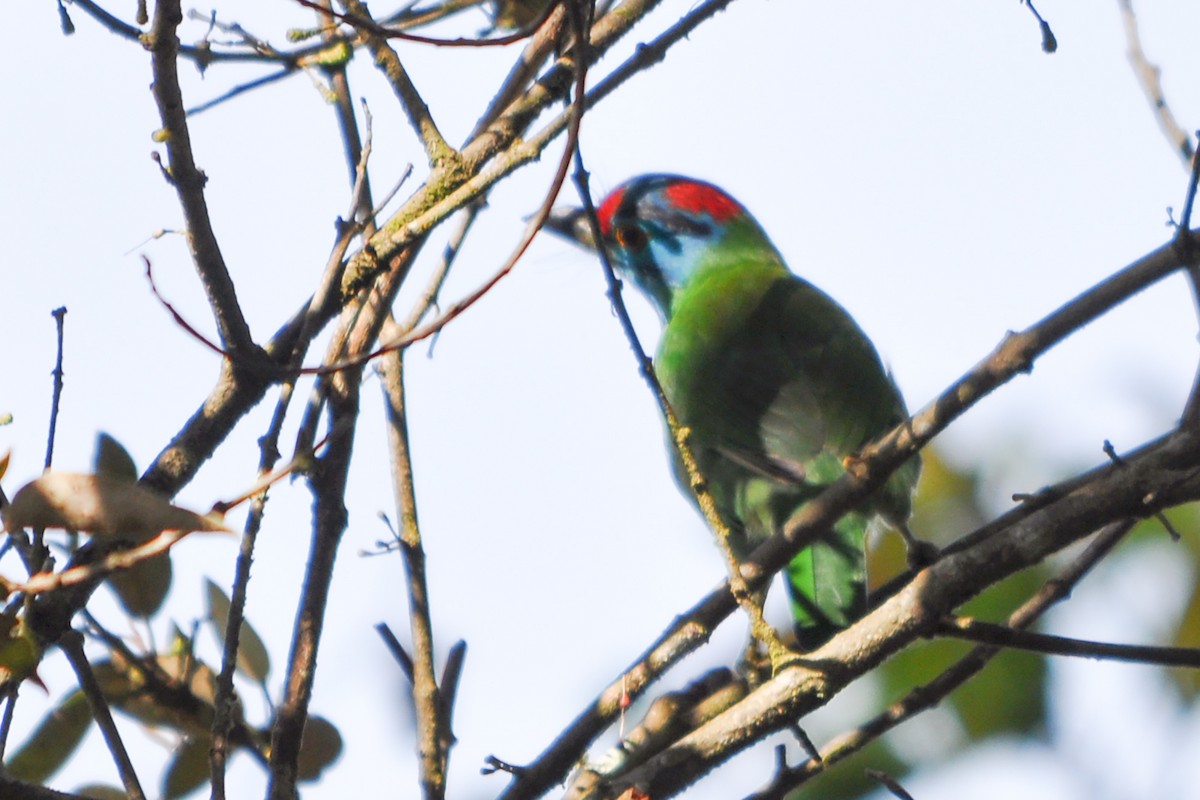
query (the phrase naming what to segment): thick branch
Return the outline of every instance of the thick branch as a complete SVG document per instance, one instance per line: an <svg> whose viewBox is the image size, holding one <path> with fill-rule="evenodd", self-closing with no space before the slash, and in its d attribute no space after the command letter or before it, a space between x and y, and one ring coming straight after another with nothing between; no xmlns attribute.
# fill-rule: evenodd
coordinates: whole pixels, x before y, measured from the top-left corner
<svg viewBox="0 0 1200 800"><path fill-rule="evenodd" d="M816 757L794 768L781 767L768 787L750 796L745 800L783 800L801 784L860 750L868 744L912 717L935 706L956 689L977 674L1001 651L993 646L977 646L931 681L913 689L904 697L852 731L836 738L825 746ZM1132 528L1134 521L1126 520L1108 525L1096 535L1081 554L1057 577L1049 581L1009 617L1008 624L1015 629L1022 629L1032 624L1050 607L1068 596L1071 590Z"/></svg>
<svg viewBox="0 0 1200 800"><path fill-rule="evenodd" d="M1095 480L1058 499L1005 531L956 554L944 558L919 573L894 597L795 665L787 667L737 705L668 748L643 767L588 797L615 797L632 785L654 798L671 797L718 764L772 732L782 729L820 706L851 682L917 639L933 632L943 617L988 586L1031 565L1111 521L1127 517L1143 517L1167 507L1200 498L1200 471L1194 463L1180 464L1170 438L1146 450L1135 460L1102 468Z"/></svg>

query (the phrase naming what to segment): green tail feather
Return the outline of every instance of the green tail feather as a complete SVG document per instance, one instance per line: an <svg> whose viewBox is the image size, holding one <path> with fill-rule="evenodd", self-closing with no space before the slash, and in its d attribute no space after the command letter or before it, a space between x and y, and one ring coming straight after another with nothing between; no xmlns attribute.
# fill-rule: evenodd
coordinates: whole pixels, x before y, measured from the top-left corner
<svg viewBox="0 0 1200 800"><path fill-rule="evenodd" d="M866 605L865 540L868 520L859 514L850 514L839 521L832 532L801 552L790 562L785 571L786 581L797 639L802 649L812 649L820 645L863 615Z"/></svg>

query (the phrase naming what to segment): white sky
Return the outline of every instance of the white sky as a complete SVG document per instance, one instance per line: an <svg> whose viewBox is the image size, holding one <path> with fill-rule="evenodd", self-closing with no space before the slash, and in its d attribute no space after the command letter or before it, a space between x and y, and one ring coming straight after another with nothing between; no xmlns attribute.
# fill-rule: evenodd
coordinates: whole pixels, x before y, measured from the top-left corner
<svg viewBox="0 0 1200 800"><path fill-rule="evenodd" d="M648 170L689 173L722 184L757 216L796 271L837 297L875 340L914 409L924 404L999 342L1167 239L1166 206L1181 206L1186 178L1128 68L1117 3L1039 3L1061 46L1045 56L1033 17L1017 3L828 3L740 0L588 117L583 141L596 192ZM409 356L412 434L439 646L465 637L470 647L457 707L452 796L490 797L505 779L477 774L485 755L526 762L678 613L718 582L722 568L703 526L671 482L655 409L608 307L598 266L570 245L541 238L509 279L443 333L430 359L420 347ZM56 451L58 466L86 470L98 429L124 442L143 469L208 392L219 365L158 308L144 282L139 252L153 259L161 288L195 324L208 325L202 292L178 236L140 245L157 229L182 227L178 206L150 158L156 121L147 55L72 10L79 33L62 38L53 3L31 7L6 48L6 123L0 126L0 237L6 242L0 336L6 355L0 405L16 422L0 431L0 449L13 448L8 492L41 469L53 361L53 308L67 306L66 387ZM957 463L985 471L996 502L1100 460L1103 439L1128 449L1171 426L1193 377L1196 325L1186 284L1177 277L1147 292L1061 347L938 440ZM304 298L321 270L348 191L333 115L303 76L197 116L191 129L218 235L256 337L265 340ZM935 753L905 785L917 797L1184 797L1198 785L1182 744L1200 740L1200 722L1170 708L1168 691L1152 671L1087 662L1054 666L1053 747L996 742L949 763ZM413 792L416 768L403 680L371 628L382 619L408 640L399 557L360 559L355 552L386 536L374 514L393 509L377 380L368 378L349 496L350 522L338 567L312 710L337 722L348 744L341 761L305 798ZM1169 548L1153 563L1100 570L1056 619L1064 633L1140 641L1176 612L1189 567ZM276 489L258 555L247 615L271 648L278 693L308 540L309 496L301 483ZM442 51L404 45L400 52L450 141L461 142L517 51ZM1200 5L1139 2L1143 39L1184 127L1200 125ZM547 181L557 150L500 188L444 291L449 303L482 281L509 253ZM421 152L365 56L352 64L352 91L369 98L375 118L374 188L382 193ZM237 494L250 483L270 404L249 416L180 500L198 508ZM205 539L180 546L171 616L185 627L203 611L202 578L230 583L236 544ZM732 764L688 797L737 797L767 780L769 747ZM276 41L283 25L311 25L309 13L278 1L222 15ZM54 785L117 780L96 737ZM184 66L186 100L199 104L253 74L217 66L203 78ZM739 647L744 626L738 619L723 627L710 654L691 659L664 684L679 685ZM261 796L262 773L244 756L236 760L231 797ZM662 13L618 49L622 55L691 5L664 1ZM163 750L151 742L134 753L147 787L155 787ZM18 710L16 743L39 719L43 700L27 689ZM73 685L59 655L42 669L55 697ZM635 299L631 304L649 346L655 317ZM1113 598L1162 596L1146 608ZM163 613L154 625L161 643L170 619ZM828 713L815 732L840 730Z"/></svg>

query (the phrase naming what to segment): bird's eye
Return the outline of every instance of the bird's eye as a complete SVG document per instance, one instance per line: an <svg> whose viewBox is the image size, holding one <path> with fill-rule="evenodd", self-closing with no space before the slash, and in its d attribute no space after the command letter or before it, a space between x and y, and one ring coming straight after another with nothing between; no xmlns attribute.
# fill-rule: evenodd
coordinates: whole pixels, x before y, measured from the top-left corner
<svg viewBox="0 0 1200 800"><path fill-rule="evenodd" d="M645 248L648 242L647 236L643 230L635 225L623 225L616 228L615 233L615 237L618 244L623 248L634 253L639 252Z"/></svg>

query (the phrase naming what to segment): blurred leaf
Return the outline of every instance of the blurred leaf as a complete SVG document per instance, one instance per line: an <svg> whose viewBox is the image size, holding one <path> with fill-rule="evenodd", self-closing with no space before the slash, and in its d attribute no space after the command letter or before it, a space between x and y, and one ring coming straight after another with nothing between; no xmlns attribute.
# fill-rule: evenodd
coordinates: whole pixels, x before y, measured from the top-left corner
<svg viewBox="0 0 1200 800"><path fill-rule="evenodd" d="M954 692L949 699L966 731L975 740L1009 732L1028 733L1039 730L1043 726L1046 710L1045 684L1047 671L1045 658L1031 653L1006 650L991 660L981 673Z"/></svg>
<svg viewBox="0 0 1200 800"><path fill-rule="evenodd" d="M112 786L100 784L89 784L75 789L75 794L94 800L127 800L128 796L123 789Z"/></svg>
<svg viewBox="0 0 1200 800"><path fill-rule="evenodd" d="M94 472L114 479L132 483L138 479L138 473L134 461L124 447L106 433L100 433L97 437L96 453L94 461Z"/></svg>
<svg viewBox="0 0 1200 800"><path fill-rule="evenodd" d="M1176 630L1172 646L1176 647L1195 648L1200 647L1200 585L1194 582L1179 625ZM1172 668L1168 672L1177 689L1186 701L1194 702L1200 692L1200 675L1195 669Z"/></svg>
<svg viewBox="0 0 1200 800"><path fill-rule="evenodd" d="M508 31L520 30L533 24L544 14L551 0L492 0L492 24L496 29Z"/></svg>
<svg viewBox="0 0 1200 800"><path fill-rule="evenodd" d="M210 776L209 753L211 742L209 736L187 738L175 751L165 774L163 784L163 795L166 800L174 800L186 796L207 783Z"/></svg>
<svg viewBox="0 0 1200 800"><path fill-rule="evenodd" d="M66 696L58 707L45 716L22 746L5 762L5 769L10 777L32 783L43 784L60 769L82 740L92 721L91 709L83 693L77 690Z"/></svg>
<svg viewBox="0 0 1200 800"><path fill-rule="evenodd" d="M917 642L902 651L883 665L877 672L883 683L886 702L893 702L906 694L915 687L927 683L967 653L971 644L951 639L935 639Z"/></svg>
<svg viewBox="0 0 1200 800"><path fill-rule="evenodd" d="M18 491L7 508L5 519L6 529L11 532L24 527L43 528L58 528L89 533L93 536L128 539L139 542L148 540L164 530L193 531L229 531L220 521L172 505L163 497L139 485L100 474L84 474L51 471L28 483Z"/></svg>
<svg viewBox="0 0 1200 800"><path fill-rule="evenodd" d="M166 690L155 694L141 670L118 657L97 662L92 667L105 697L113 707L149 726L166 726L191 737L203 737L209 735L214 713L215 675L208 666L185 653L170 653L157 656L156 663L168 680Z"/></svg>
<svg viewBox="0 0 1200 800"><path fill-rule="evenodd" d="M270 671L269 655L264 644L252 626L243 618L240 628L236 666L239 671L261 684L265 683ZM218 635L218 646L223 646L227 632L231 601L222 588L210 579L206 579L206 590L210 616Z"/></svg>
<svg viewBox="0 0 1200 800"><path fill-rule="evenodd" d="M1173 647L1200 648L1200 504L1192 503L1171 509L1164 513L1181 537L1177 545L1185 550L1193 566L1191 572L1191 585L1177 625L1168 643ZM1200 672L1194 669L1172 668L1167 673L1184 701L1195 702L1200 694ZM1160 520L1152 518L1141 521L1130 535L1135 542L1160 540L1167 535Z"/></svg>
<svg viewBox="0 0 1200 800"><path fill-rule="evenodd" d="M864 771L869 768L882 771L897 779L909 772L910 766L898 758L885 741L877 739L858 752L807 782L800 790L789 797L797 799L806 798L825 800L851 800L876 791L880 785L878 781L868 776Z"/></svg>
<svg viewBox="0 0 1200 800"><path fill-rule="evenodd" d="M311 55L305 56L300 59L300 64L306 67L315 66L328 68L333 67L343 66L349 62L353 55L353 49L347 42L339 42L329 47L324 48Z"/></svg>
<svg viewBox="0 0 1200 800"><path fill-rule="evenodd" d="M1045 715L1046 665L1043 656L1011 650L993 658L983 670L949 696L948 700L966 731L975 740L1010 732L1026 733L1039 727ZM879 671L889 700L895 699L928 682L969 652L973 645L946 637L914 644L883 665ZM1004 621L1011 612L1041 586L1049 570L1040 566L1019 573L992 587L960 609L961 613L992 621Z"/></svg>
<svg viewBox="0 0 1200 800"><path fill-rule="evenodd" d="M981 673L951 695L950 702L969 734L976 739L1008 732L1026 733L1036 729L1045 717L1046 657L1032 653L1009 650L992 659ZM1040 589L1051 574L1049 567L1038 565L1014 575L990 588L963 606L959 613L1003 623L1012 612Z"/></svg>
<svg viewBox="0 0 1200 800"><path fill-rule="evenodd" d="M343 741L337 728L330 721L318 716L310 716L303 732L297 766L297 776L299 780L307 781L317 779L323 770L339 757L343 747Z"/></svg>
<svg viewBox="0 0 1200 800"><path fill-rule="evenodd" d="M988 516L978 501L980 484L979 476L973 472L958 470L943 459L936 447L930 447L922 452L922 470L914 498L914 505L910 528L918 538L943 546L982 525ZM869 573L872 587L877 587L908 568L907 552L901 536L895 534L882 536L868 554L870 560Z"/></svg>
<svg viewBox="0 0 1200 800"><path fill-rule="evenodd" d="M130 615L137 617L151 617L160 609L167 596L172 582L173 570L168 552L144 560L126 570L114 572L107 579L117 596L121 604Z"/></svg>
<svg viewBox="0 0 1200 800"><path fill-rule="evenodd" d="M36 670L43 654L35 636L30 632L23 619L17 617L15 612L0 614L0 683L11 680L18 682L29 678L44 687L37 675Z"/></svg>
<svg viewBox="0 0 1200 800"><path fill-rule="evenodd" d="M948 543L982 525L989 516L979 504L980 477L975 472L957 469L943 458L935 446L922 451L922 470L915 495L911 526L918 535L938 543Z"/></svg>

